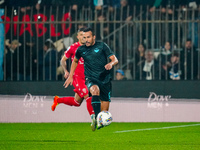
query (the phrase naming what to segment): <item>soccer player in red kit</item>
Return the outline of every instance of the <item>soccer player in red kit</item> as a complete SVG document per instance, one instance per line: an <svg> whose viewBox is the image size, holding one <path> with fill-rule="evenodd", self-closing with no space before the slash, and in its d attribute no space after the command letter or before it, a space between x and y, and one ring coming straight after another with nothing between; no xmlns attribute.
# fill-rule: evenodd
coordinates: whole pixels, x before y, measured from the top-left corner
<svg viewBox="0 0 200 150"><path fill-rule="evenodd" d="M86 99L87 109L92 119L94 113L93 108L91 102L92 97L89 97L89 93L86 85L85 84L84 66L84 62L83 58L81 58L78 63L77 69L76 70L73 76L73 83L75 95L74 97L64 97L60 98L57 96L54 97L54 102L52 106L52 111L54 111L57 105L61 103L71 106L74 106L79 107L84 99ZM80 28L82 29L79 29L77 34L78 42L77 42L73 44L66 50L64 55L61 60L61 65L64 70L65 74L64 73L64 78L67 79L69 75L69 73L67 69L66 60L70 58L73 62L77 48L82 45L85 44L85 41L83 37L83 32L84 28Z"/></svg>

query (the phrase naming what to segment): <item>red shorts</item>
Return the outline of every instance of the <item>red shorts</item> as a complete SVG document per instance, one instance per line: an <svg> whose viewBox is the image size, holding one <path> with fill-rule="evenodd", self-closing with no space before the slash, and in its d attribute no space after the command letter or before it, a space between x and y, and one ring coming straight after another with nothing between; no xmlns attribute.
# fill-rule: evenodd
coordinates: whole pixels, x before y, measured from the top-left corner
<svg viewBox="0 0 200 150"><path fill-rule="evenodd" d="M74 90L75 94L76 93L82 98L86 95L88 94L88 90L86 85L85 84L85 79L79 77L75 75L73 77L73 85L75 89Z"/></svg>

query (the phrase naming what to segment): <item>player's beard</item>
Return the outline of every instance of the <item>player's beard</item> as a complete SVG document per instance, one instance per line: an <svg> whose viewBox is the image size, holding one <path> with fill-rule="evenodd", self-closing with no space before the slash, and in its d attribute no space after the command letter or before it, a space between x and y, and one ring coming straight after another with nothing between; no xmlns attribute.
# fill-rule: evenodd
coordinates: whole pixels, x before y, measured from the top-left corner
<svg viewBox="0 0 200 150"><path fill-rule="evenodd" d="M91 43L90 42L86 42L86 46L89 46L87 47L91 46Z"/></svg>
<svg viewBox="0 0 200 150"><path fill-rule="evenodd" d="M89 47L89 46L93 46L95 43L94 39L93 38L91 42L86 42L86 46Z"/></svg>

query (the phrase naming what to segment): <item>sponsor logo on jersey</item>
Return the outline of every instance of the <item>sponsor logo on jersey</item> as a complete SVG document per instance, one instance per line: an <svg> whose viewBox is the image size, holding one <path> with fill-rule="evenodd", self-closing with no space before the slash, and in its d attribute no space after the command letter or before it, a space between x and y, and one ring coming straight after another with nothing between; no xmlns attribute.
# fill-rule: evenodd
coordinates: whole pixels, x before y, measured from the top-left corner
<svg viewBox="0 0 200 150"><path fill-rule="evenodd" d="M79 61L79 64L84 64L84 62L83 61Z"/></svg>
<svg viewBox="0 0 200 150"><path fill-rule="evenodd" d="M96 52L99 52L99 50L100 49L96 48L95 47L94 52L98 53Z"/></svg>

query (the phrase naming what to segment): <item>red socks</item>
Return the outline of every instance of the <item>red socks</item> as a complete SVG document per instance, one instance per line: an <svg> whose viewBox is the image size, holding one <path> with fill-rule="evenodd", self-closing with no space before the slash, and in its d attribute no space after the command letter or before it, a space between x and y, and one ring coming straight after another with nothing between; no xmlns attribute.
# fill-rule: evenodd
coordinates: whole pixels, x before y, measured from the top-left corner
<svg viewBox="0 0 200 150"><path fill-rule="evenodd" d="M81 105L73 98L75 97L61 97L63 98L58 98L57 101L59 103L63 103L70 106L74 106L78 107Z"/></svg>
<svg viewBox="0 0 200 150"><path fill-rule="evenodd" d="M91 103L92 97L87 97L86 100L87 109L90 115L94 114L94 111Z"/></svg>
<svg viewBox="0 0 200 150"><path fill-rule="evenodd" d="M57 101L59 104L62 103L70 106L74 106L78 107L81 105L73 98L75 97L61 97L63 98L58 98ZM92 97L88 97L87 99L86 97L86 103L87 109L90 115L94 114L94 111L91 103Z"/></svg>

